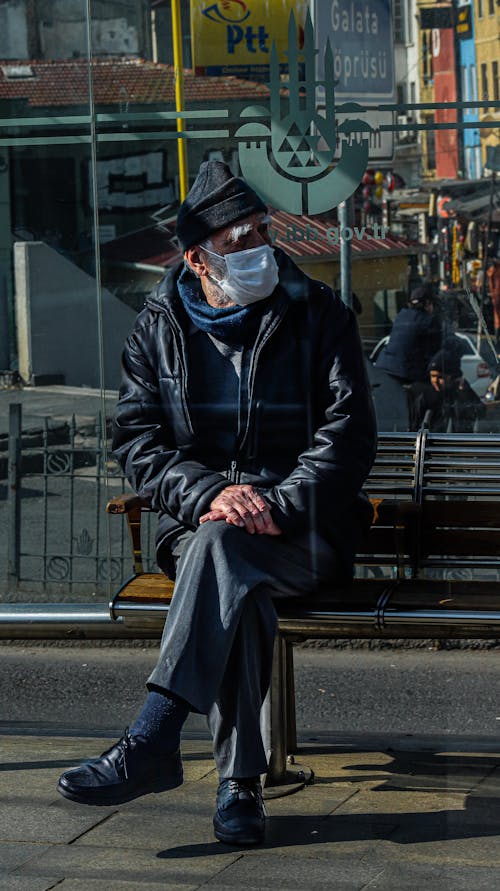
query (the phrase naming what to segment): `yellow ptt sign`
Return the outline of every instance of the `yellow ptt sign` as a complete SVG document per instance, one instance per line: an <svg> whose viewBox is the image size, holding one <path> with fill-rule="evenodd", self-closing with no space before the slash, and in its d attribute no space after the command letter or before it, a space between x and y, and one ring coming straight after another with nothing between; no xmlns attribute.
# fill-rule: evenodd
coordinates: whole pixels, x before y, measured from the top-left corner
<svg viewBox="0 0 500 891"><path fill-rule="evenodd" d="M196 74L211 75L231 74L248 78L265 79L268 73L272 46L274 41L283 71L287 70L288 27L290 14L293 10L299 29L299 45L301 37L308 5L306 0L239 0L191 0L191 27L193 66Z"/></svg>

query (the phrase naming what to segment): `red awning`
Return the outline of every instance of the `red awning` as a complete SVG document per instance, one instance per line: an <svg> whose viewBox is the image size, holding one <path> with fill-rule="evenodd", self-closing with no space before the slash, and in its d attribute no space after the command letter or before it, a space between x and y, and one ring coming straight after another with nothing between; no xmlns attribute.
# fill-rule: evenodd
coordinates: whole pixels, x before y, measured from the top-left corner
<svg viewBox="0 0 500 891"><path fill-rule="evenodd" d="M317 216L306 216L298 217L282 211L272 212L272 222L270 226L274 242L285 250L292 258L308 260L316 259L321 261L340 258L341 234L350 241L353 259L385 256L389 257L414 253L421 246L402 237L391 235L388 229L381 226L371 227L353 226L342 232L337 219L333 217Z"/></svg>
<svg viewBox="0 0 500 891"><path fill-rule="evenodd" d="M302 216L298 217L282 211L273 211L271 215L270 230L275 244L283 249L295 260L320 261L337 260L340 256L340 228L336 218ZM152 266L171 267L180 261L182 255L174 240L174 223L169 223L167 229L160 229L156 226L124 236L102 246L101 251L103 258L112 262L138 263ZM353 260L408 255L426 247L399 236L394 236L380 226L374 228L354 226L346 233L351 243Z"/></svg>

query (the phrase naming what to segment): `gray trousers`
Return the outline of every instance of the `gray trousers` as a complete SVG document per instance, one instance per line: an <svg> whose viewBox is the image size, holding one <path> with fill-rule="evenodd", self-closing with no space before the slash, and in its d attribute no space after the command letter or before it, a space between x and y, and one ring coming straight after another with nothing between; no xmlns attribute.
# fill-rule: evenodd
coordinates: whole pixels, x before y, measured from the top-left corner
<svg viewBox="0 0 500 891"><path fill-rule="evenodd" d="M273 649L277 620L273 598L307 594L335 575L337 560L333 548L313 532L294 540L264 535L251 535L244 530L221 521L211 521L184 535L172 552L178 557L175 589L162 639L158 662L147 683L171 691L186 700L194 710L207 715L214 742L214 757L221 778L257 776L267 771L268 758L261 732L262 708L270 683Z"/></svg>

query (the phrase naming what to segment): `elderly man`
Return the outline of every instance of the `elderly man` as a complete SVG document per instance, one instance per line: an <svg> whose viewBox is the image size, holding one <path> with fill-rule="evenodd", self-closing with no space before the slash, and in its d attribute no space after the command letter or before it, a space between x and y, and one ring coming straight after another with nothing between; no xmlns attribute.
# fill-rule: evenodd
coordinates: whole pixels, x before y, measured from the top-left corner
<svg viewBox="0 0 500 891"><path fill-rule="evenodd" d="M374 418L354 316L326 285L307 278L282 251L271 247L266 206L252 189L220 162L205 162L180 210L176 227L185 262L162 280L138 317L123 354L123 379L115 423L114 452L134 489L158 512L157 557L160 567L177 581L156 667L147 682L148 693L143 710L119 742L101 756L63 774L58 787L63 796L85 804L115 804L181 784L180 733L190 710L208 715L219 778L214 826L216 838L226 843L257 844L264 838L264 811L260 781L268 762L261 731L261 709L269 687L276 618L273 598L303 594L351 575L357 532L371 520L371 507L360 491L375 454Z"/></svg>

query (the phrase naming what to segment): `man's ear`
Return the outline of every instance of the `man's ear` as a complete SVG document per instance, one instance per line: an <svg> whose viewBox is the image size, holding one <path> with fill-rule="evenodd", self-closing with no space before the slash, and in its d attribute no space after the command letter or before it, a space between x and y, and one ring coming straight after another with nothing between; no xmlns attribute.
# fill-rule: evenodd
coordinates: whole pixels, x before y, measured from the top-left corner
<svg viewBox="0 0 500 891"><path fill-rule="evenodd" d="M208 269L202 254L198 246L194 246L187 249L184 254L184 258L195 273L196 275L201 276L207 275Z"/></svg>

